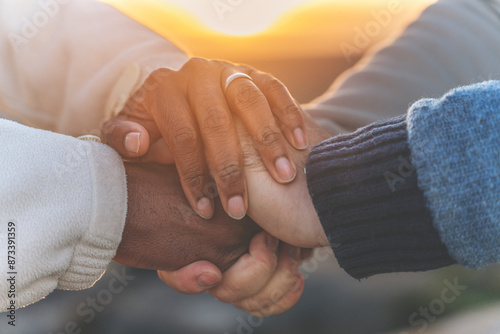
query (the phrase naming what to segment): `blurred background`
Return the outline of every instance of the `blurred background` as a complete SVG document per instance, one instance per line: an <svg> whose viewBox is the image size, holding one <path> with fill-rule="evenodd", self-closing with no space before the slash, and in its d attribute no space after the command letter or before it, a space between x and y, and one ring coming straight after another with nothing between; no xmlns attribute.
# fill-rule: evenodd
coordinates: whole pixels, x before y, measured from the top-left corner
<svg viewBox="0 0 500 334"><path fill-rule="evenodd" d="M254 318L230 305L221 304L208 294L192 296L181 295L163 284L157 277L156 272L126 268L113 264L104 276L92 289L76 292L56 291L43 301L19 310L15 333L52 333L133 334L140 333L205 334L338 333L360 334L383 333L441 333L440 324L453 319L475 323L476 333L500 334L500 267L492 267L480 272L470 271L456 266L429 272L380 275L361 281L354 280L339 268L334 256L327 250L323 250L303 265L303 271L307 279L304 295L292 310L284 314L264 319ZM171 23L169 33L172 40L187 49L194 56L225 59L250 65L273 74L285 83L299 101L305 103L323 93L338 76L356 63L369 49L401 32L432 1L426 0L329 0L172 0L159 14ZM375 12L389 8L392 2L402 9L388 21L380 21ZM442 292L451 285L461 285L451 303L443 302ZM129 275L122 283L123 289L110 292L110 281L118 287L116 276ZM369 38L361 44L358 34L366 29L375 29ZM3 320L0 324L0 333L10 333ZM94 308L88 306L96 301L100 303Z"/></svg>

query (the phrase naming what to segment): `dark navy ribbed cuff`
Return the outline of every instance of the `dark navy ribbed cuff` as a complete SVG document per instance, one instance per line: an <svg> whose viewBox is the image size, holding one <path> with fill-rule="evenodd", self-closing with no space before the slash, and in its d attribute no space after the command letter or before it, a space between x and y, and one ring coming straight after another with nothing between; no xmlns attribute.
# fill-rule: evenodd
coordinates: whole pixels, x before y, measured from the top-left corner
<svg viewBox="0 0 500 334"><path fill-rule="evenodd" d="M406 116L401 116L390 120L377 123L361 129L352 134L334 137L314 147L310 154L307 164L307 175L309 190L319 216L340 265L352 276L358 279L381 273L428 270L454 264L433 225L432 217L426 206L423 192L418 188L417 175L411 163L410 151L407 141Z"/></svg>

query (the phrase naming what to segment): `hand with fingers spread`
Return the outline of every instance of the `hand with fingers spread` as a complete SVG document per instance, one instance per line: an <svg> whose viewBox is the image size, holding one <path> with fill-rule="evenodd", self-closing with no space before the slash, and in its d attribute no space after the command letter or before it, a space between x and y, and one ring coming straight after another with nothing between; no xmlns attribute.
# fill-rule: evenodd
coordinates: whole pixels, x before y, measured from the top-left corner
<svg viewBox="0 0 500 334"><path fill-rule="evenodd" d="M248 208L247 182L243 170L243 156L234 122L234 114L241 119L263 161L265 167L275 181L279 183L288 183L294 180L297 172L291 153L296 150L303 150L308 147L307 133L300 108L283 85L277 79L248 67L234 65L224 62L193 58L179 71L160 69L152 73L141 88L131 97L119 115L106 122L103 128L103 140L126 158L144 161L176 164L184 192L192 208L203 218L210 218L214 215L213 177L224 209L232 218L241 219L246 215Z"/></svg>

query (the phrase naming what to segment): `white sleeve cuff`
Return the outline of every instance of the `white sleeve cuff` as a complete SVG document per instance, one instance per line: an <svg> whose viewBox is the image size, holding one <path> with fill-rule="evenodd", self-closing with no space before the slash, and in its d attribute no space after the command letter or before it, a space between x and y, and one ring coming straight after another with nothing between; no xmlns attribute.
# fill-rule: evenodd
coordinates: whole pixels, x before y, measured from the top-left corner
<svg viewBox="0 0 500 334"><path fill-rule="evenodd" d="M0 120L0 181L0 225L5 227L10 221L16 224L14 262L11 269L6 261L0 261L0 308L7 307L9 286L5 275L11 271L17 271L15 303L18 308L44 298L55 289L81 289L90 287L104 272L115 254L121 240L127 212L127 196L126 177L123 163L119 155L109 147L98 143L81 141L71 137L31 128L10 121ZM7 259L7 229L3 227L0 231L0 257Z"/></svg>
<svg viewBox="0 0 500 334"><path fill-rule="evenodd" d="M59 280L57 289L74 290L87 288L91 286L100 278L115 255L120 242L126 218L127 208L126 176L121 158L110 148L101 144L87 142L89 165L91 170L93 198L91 219L88 230L79 241L75 248L72 260L68 269Z"/></svg>

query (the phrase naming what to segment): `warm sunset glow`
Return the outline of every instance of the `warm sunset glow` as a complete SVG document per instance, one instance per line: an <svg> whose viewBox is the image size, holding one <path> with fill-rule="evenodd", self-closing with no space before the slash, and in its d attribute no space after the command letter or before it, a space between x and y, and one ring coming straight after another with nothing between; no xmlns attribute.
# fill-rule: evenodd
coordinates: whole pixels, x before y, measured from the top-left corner
<svg viewBox="0 0 500 334"><path fill-rule="evenodd" d="M364 30L368 23L377 21L376 14L396 4L401 11L389 17L388 22L378 26L379 30L369 37L369 45L362 46L364 49L408 23L434 0L250 0L100 0L115 7L132 18L188 50L191 54L208 58L243 59L275 58L326 57L342 55L341 43L352 45L356 39L359 29Z"/></svg>
<svg viewBox="0 0 500 334"><path fill-rule="evenodd" d="M314 6L318 8L351 6L352 7L360 7L367 4L372 7L389 3L392 1L381 0L301 0L202 0L162 0L182 7L197 17L208 27L218 32L230 35L246 36L263 32L270 28L289 13L301 8ZM421 0L417 1L402 0L395 2L400 2L404 5L414 6L410 3L417 3L430 2Z"/></svg>
<svg viewBox="0 0 500 334"><path fill-rule="evenodd" d="M233 0L166 0L183 7L198 17L204 24L218 32L231 35L249 35L258 33L265 30L274 23L284 13L298 4L309 2L319 2L315 0Z"/></svg>

